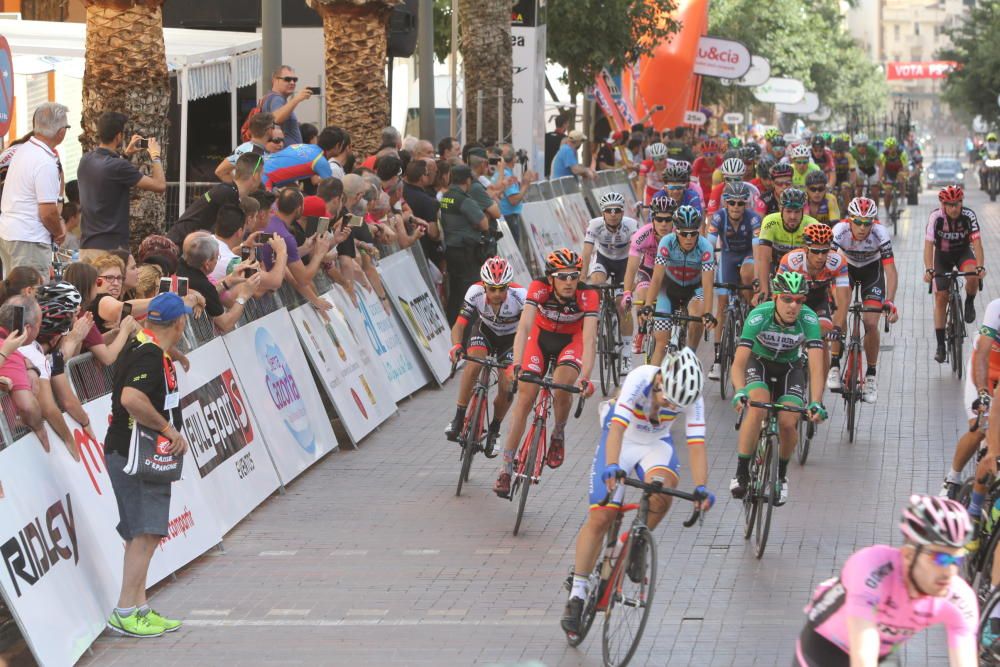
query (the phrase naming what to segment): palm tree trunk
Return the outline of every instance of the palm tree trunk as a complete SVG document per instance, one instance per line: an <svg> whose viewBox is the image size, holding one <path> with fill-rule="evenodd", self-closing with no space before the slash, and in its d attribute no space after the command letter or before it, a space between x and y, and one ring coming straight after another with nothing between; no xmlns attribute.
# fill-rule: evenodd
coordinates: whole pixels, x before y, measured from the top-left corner
<svg viewBox="0 0 1000 667"><path fill-rule="evenodd" d="M168 120L170 89L162 27L162 0L85 0L87 7L86 60L83 87L83 103L81 145L86 152L97 145L97 119L106 110L118 110L128 115L130 121L126 128L127 138L135 133L147 137L155 137L161 144L164 162L167 154ZM131 244L134 252L143 238L151 234L163 233L165 219L165 200L162 194L133 190L130 209L131 227ZM147 175L152 169L147 154L141 152L133 159Z"/></svg>
<svg viewBox="0 0 1000 667"><path fill-rule="evenodd" d="M512 58L510 20L511 0L459 0L460 37L459 42L464 72L466 137L469 142L483 139L487 144L509 139L511 132ZM482 119L477 117L479 90L484 94ZM503 137L497 137L498 112L503 114ZM502 90L502 101L498 99L498 88Z"/></svg>
<svg viewBox="0 0 1000 667"><path fill-rule="evenodd" d="M20 10L23 20L65 21L67 17L67 10L68 0L22 0Z"/></svg>

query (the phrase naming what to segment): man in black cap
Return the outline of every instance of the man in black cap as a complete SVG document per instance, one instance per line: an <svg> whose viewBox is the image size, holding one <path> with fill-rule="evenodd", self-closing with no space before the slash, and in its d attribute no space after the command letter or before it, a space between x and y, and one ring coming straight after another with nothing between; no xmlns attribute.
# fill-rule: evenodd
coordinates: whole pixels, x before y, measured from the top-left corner
<svg viewBox="0 0 1000 667"><path fill-rule="evenodd" d="M441 199L440 214L446 249L445 254L449 285L446 314L449 324L454 323L468 288L478 280L479 266L477 250L481 240L481 234L489 229L488 219L482 208L468 195L474 175L466 165L452 167L450 186Z"/></svg>

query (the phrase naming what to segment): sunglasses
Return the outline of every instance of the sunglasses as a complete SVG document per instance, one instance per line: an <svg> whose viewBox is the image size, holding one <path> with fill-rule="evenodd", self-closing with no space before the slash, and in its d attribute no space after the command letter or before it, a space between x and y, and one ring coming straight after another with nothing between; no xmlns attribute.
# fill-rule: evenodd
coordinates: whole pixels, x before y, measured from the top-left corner
<svg viewBox="0 0 1000 667"><path fill-rule="evenodd" d="M933 554L932 559L935 564L941 567L946 567L951 565L962 566L966 557L966 554L958 555L952 555L941 552L932 552Z"/></svg>
<svg viewBox="0 0 1000 667"><path fill-rule="evenodd" d="M826 191L826 187L820 186L816 187L810 187L808 188L809 192L817 193Z"/></svg>
<svg viewBox="0 0 1000 667"><path fill-rule="evenodd" d="M726 200L726 204L730 206L743 207L747 205L747 200Z"/></svg>
<svg viewBox="0 0 1000 667"><path fill-rule="evenodd" d="M793 163L797 165L805 165L809 164L810 160L793 160Z"/></svg>
<svg viewBox="0 0 1000 667"><path fill-rule="evenodd" d="M718 154L715 152L704 152L701 154L705 157L714 157Z"/></svg>
<svg viewBox="0 0 1000 667"><path fill-rule="evenodd" d="M773 185L777 187L788 187L792 185L792 182L789 180L774 180Z"/></svg>
<svg viewBox="0 0 1000 667"><path fill-rule="evenodd" d="M280 144L283 143L283 138L272 138L267 141L270 143Z"/></svg>
<svg viewBox="0 0 1000 667"><path fill-rule="evenodd" d="M499 293L504 292L508 290L509 285L491 286L487 285L486 288L487 291L493 293Z"/></svg>
<svg viewBox="0 0 1000 667"><path fill-rule="evenodd" d="M851 221L853 224L864 227L869 227L874 224L874 220L870 218L853 218Z"/></svg>
<svg viewBox="0 0 1000 667"><path fill-rule="evenodd" d="M571 272L561 272L553 273L552 276L558 280L567 281L571 281L579 279L580 275L580 271L575 271Z"/></svg>
<svg viewBox="0 0 1000 667"><path fill-rule="evenodd" d="M290 76L287 76L283 77L278 77L282 80L289 83L294 83L298 81L298 77Z"/></svg>
<svg viewBox="0 0 1000 667"><path fill-rule="evenodd" d="M677 236L685 238L690 238L699 236L700 232L695 230L696 231L678 231Z"/></svg>
<svg viewBox="0 0 1000 667"><path fill-rule="evenodd" d="M831 248L808 248L808 251L812 254L823 255L831 253Z"/></svg>
<svg viewBox="0 0 1000 667"><path fill-rule="evenodd" d="M659 216L654 216L653 219L655 222L666 223L673 223L673 218L669 216L665 217Z"/></svg>
<svg viewBox="0 0 1000 667"><path fill-rule="evenodd" d="M123 276L119 275L101 275L98 277L108 282L113 282L111 283L119 282L123 282Z"/></svg>
<svg viewBox="0 0 1000 667"><path fill-rule="evenodd" d="M671 191L678 191L686 189L686 184L666 184L666 190Z"/></svg>
<svg viewBox="0 0 1000 667"><path fill-rule="evenodd" d="M803 296L781 295L778 298L782 303L790 305L793 304L804 304L807 298Z"/></svg>
<svg viewBox="0 0 1000 667"><path fill-rule="evenodd" d="M616 214L623 214L624 210L621 208L608 208L603 210L605 213Z"/></svg>

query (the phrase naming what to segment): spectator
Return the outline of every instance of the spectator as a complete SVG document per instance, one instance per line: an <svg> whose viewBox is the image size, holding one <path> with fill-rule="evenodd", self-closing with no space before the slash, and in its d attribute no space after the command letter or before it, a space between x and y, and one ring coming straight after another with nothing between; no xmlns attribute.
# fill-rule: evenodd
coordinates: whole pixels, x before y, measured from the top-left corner
<svg viewBox="0 0 1000 667"><path fill-rule="evenodd" d="M492 186L489 176L490 164L485 149L475 148L469 153L468 164L474 176L473 182L469 190L469 194L488 216L490 220L490 227L492 231L496 231L497 227L496 221L500 218L500 211L498 203L490 196L487 190L487 186Z"/></svg>
<svg viewBox="0 0 1000 667"><path fill-rule="evenodd" d="M282 65L272 75L272 90L266 95L261 104L261 112L270 112L273 116L275 124L282 128L284 141L284 147L303 143L300 124L295 114L295 108L302 102L311 98L312 94L307 87L296 92L296 86L298 79L293 69L286 65Z"/></svg>
<svg viewBox="0 0 1000 667"><path fill-rule="evenodd" d="M65 183L65 200L60 212L66 231L66 237L60 246L60 250L69 255L80 247L80 228L81 216L78 181L74 179Z"/></svg>
<svg viewBox="0 0 1000 667"><path fill-rule="evenodd" d="M91 264L97 271L97 278L94 291L94 298L83 307L93 315L95 325L102 334L106 334L120 327L123 317L123 287L125 272L125 264L117 257L111 254L104 254L95 259ZM145 314L148 306L148 300L133 299L128 301L131 305L131 316L138 319Z"/></svg>
<svg viewBox="0 0 1000 667"><path fill-rule="evenodd" d="M121 260L125 267L122 289L120 300L127 300L133 298L134 291L138 283L138 269L137 264L130 251L119 248L108 252Z"/></svg>
<svg viewBox="0 0 1000 667"><path fill-rule="evenodd" d="M166 180L161 160L160 147L155 137L148 138L148 150L152 163L152 175L146 176L128 159L140 151L139 142L144 138L134 133L122 154L118 152L123 144L128 117L118 111L105 111L98 119L97 126L99 145L81 158L78 170L82 214L80 260L87 261L110 249L128 247L130 238L130 219L129 215L130 193L132 188L163 194L166 189Z"/></svg>
<svg viewBox="0 0 1000 667"><path fill-rule="evenodd" d="M417 159L434 158L434 146L430 141L423 139L417 141L417 143L414 151L412 152L411 159Z"/></svg>
<svg viewBox="0 0 1000 667"><path fill-rule="evenodd" d="M218 183L191 204L180 218L169 228L167 236L175 245L180 246L187 235L194 231L204 231L213 229L220 208L231 206L238 209L240 198L248 195L260 186L264 159L260 156L249 152L237 158L234 174L234 183Z"/></svg>
<svg viewBox="0 0 1000 667"><path fill-rule="evenodd" d="M401 181L403 174L403 166L400 158L392 155L386 155L377 159L375 165L375 172L381 182L381 191L392 192Z"/></svg>
<svg viewBox="0 0 1000 667"><path fill-rule="evenodd" d="M550 175L552 162L563 143L566 133L570 118L570 111L564 111L555 116L555 130L545 133L544 142L544 172L547 179Z"/></svg>
<svg viewBox="0 0 1000 667"><path fill-rule="evenodd" d="M0 155L0 195L2 195L3 184L5 183L10 164L14 156L21 146L29 141L34 135L34 131L29 131L28 133L12 141Z"/></svg>
<svg viewBox="0 0 1000 667"><path fill-rule="evenodd" d="M551 178L555 179L573 175L591 179L596 175L593 170L580 164L576 153L586 140L586 136L580 130L574 130L569 132L565 141L558 151L552 163L551 172Z"/></svg>
<svg viewBox="0 0 1000 667"><path fill-rule="evenodd" d="M219 288L234 289L234 305L227 310L222 304L217 287L211 283L208 277L214 270L220 258L219 244L211 234L201 231L192 233L185 241L182 258L178 266L177 277L188 277L188 289L196 291L205 298L205 313L211 318L216 328L223 333L233 330L243 313L246 301L254 295L260 282L259 273L246 278L245 273L250 266L241 264L219 284Z"/></svg>
<svg viewBox="0 0 1000 667"><path fill-rule="evenodd" d="M315 144L319 133L317 126L311 123L302 123L300 126L302 137L302 144Z"/></svg>
<svg viewBox="0 0 1000 667"><path fill-rule="evenodd" d="M449 323L453 323L463 302L467 289L478 280L480 263L477 257L482 233L489 230L489 222L481 207L468 195L474 179L471 171L467 166L461 165L451 169L451 185L441 200L441 223L446 245L445 255L448 273L448 293L446 315Z"/></svg>
<svg viewBox="0 0 1000 667"><path fill-rule="evenodd" d="M138 270L138 281L136 289L136 298L152 298L158 293L159 281L164 275L161 268L154 264L142 264Z"/></svg>
<svg viewBox="0 0 1000 667"><path fill-rule="evenodd" d="M284 144L283 138L279 139L274 138L275 130L273 113L261 112L251 118L248 125L251 136L250 140L239 145L231 155L223 159L216 168L215 173L220 181L228 183L233 183L233 173L236 162L240 156L246 153L251 153L263 156L281 149Z"/></svg>
<svg viewBox="0 0 1000 667"><path fill-rule="evenodd" d="M67 122L67 107L60 104L48 102L37 107L33 119L34 135L20 147L12 161L5 180L0 208L0 261L5 272L19 266L33 267L44 275L48 275L52 259L52 246L61 244L65 239L65 227L59 212L62 185L59 159L55 149L63 141L70 126Z"/></svg>
<svg viewBox="0 0 1000 667"><path fill-rule="evenodd" d="M284 280L284 275L287 262L287 249L283 237L276 236L266 242L275 254L276 260L268 271L256 260L258 233L267 225L268 211L259 209L259 204L256 199L248 196L248 200L258 207L254 212L244 218L236 214L234 209L222 209L216 227L216 239L219 244L220 258L215 270L209 275L211 281L220 287L219 291L224 294L223 302L228 303L236 294L227 292L237 284L236 278L230 279L229 275L242 263L241 251L247 247L253 254L248 261L247 267L260 273L260 282L254 296L258 297L267 292L278 290Z"/></svg>
<svg viewBox="0 0 1000 667"><path fill-rule="evenodd" d="M140 244L138 252L138 260L140 264L153 263L160 267L165 275L171 275L175 272L180 252L176 244L164 235L150 235Z"/></svg>
<svg viewBox="0 0 1000 667"><path fill-rule="evenodd" d="M123 472L128 460L133 424L140 425L168 439L170 453L181 458L189 446L180 431L182 420L178 401L179 391L176 371L169 350L177 345L183 336L187 317L192 311L177 294L163 293L152 299L146 328L127 347L115 374L112 396L112 413L104 444L107 468L117 502L119 518L117 529L125 544L122 583L118 602L107 624L122 634L137 637L159 636L180 626L180 622L162 617L148 606L145 587L150 562L162 538L168 535L171 485L145 481Z"/></svg>
<svg viewBox="0 0 1000 667"><path fill-rule="evenodd" d="M336 178L343 179L351 145L351 138L349 133L345 129L335 126L331 126L326 129L330 132L330 136L334 144L334 154L329 158L329 162L331 169L331 175Z"/></svg>
<svg viewBox="0 0 1000 667"><path fill-rule="evenodd" d="M374 155L370 156L363 161L361 165L374 171L376 159L386 154L395 154L398 158L398 151L402 149L402 138L398 130L391 126L387 126L382 130L381 137L381 141L379 149Z"/></svg>
<svg viewBox="0 0 1000 667"><path fill-rule="evenodd" d="M41 274L33 268L22 266L11 270L6 277L0 283L0 305L13 296L34 296L35 289L43 283Z"/></svg>
<svg viewBox="0 0 1000 667"><path fill-rule="evenodd" d="M41 408L36 395L36 391L28 374L28 363L20 350L24 346L32 344L38 335L41 316L41 312L36 300L30 296L14 295L0 306L0 343L19 333L12 330L15 318L15 311L23 309L24 330L16 338L21 339L18 345L18 350L5 353L0 358L0 377L9 379L9 390L19 417L39 439L45 452L50 451L50 445L44 423Z"/></svg>
<svg viewBox="0 0 1000 667"><path fill-rule="evenodd" d="M73 262L64 271L64 281L73 285L81 295L81 319L85 318L90 322L90 326L82 342L82 347L91 353L98 362L106 366L114 364L132 333L139 328L134 318L128 316L119 322L117 335L107 344L102 333L94 323L93 315L86 309L96 296L98 272L94 266L81 262Z"/></svg>
<svg viewBox="0 0 1000 667"><path fill-rule="evenodd" d="M499 204L500 211L508 225L516 243L520 244L523 206L523 197L532 183L537 177L537 173L528 169L524 169L519 180L514 174L514 166L516 155L512 145L505 143L502 147L502 156L503 164L502 171L498 171L497 179L503 186L503 194Z"/></svg>
<svg viewBox="0 0 1000 667"><path fill-rule="evenodd" d="M461 146L455 138L451 137L444 137L438 144L438 154L441 160L444 160L449 162L457 160L461 154Z"/></svg>
<svg viewBox="0 0 1000 667"><path fill-rule="evenodd" d="M437 223L438 219L439 201L427 190L432 187L437 175L437 164L432 158L412 159L404 174L402 197L415 216L427 224L426 236L421 241L426 254L429 245L433 245L436 240L440 238L440 230Z"/></svg>
<svg viewBox="0 0 1000 667"><path fill-rule="evenodd" d="M218 285L221 291L227 290L229 286L224 283L226 276L243 260L238 253L242 246L247 219L241 200L241 209L237 210L230 207L219 211L214 231L214 237L218 246L219 258L214 269L207 276L213 284ZM244 198L249 200L257 203L251 198Z"/></svg>
<svg viewBox="0 0 1000 667"><path fill-rule="evenodd" d="M450 187L450 173L452 166L451 162L444 160L438 160L436 164L437 168L437 174L431 191L439 202L442 198L444 194Z"/></svg>
<svg viewBox="0 0 1000 667"><path fill-rule="evenodd" d="M287 251L287 267L292 279L292 286L312 305L318 310L325 311L332 307L328 302L319 298L313 287L312 281L331 245L329 235L313 237L300 248L289 228L302 215L303 205L303 194L294 188L284 188L278 196L275 211L264 230L265 233L272 233L284 239ZM271 271L275 261L275 252L273 246L264 247L263 262L266 269ZM301 257L305 254L312 254L310 262L307 266Z"/></svg>
<svg viewBox="0 0 1000 667"><path fill-rule="evenodd" d="M290 185L304 179L312 179L316 184L323 178L333 176L329 159L342 150L342 134L329 127L320 132L316 145L299 144L287 147L267 157L264 163L263 185L268 189Z"/></svg>

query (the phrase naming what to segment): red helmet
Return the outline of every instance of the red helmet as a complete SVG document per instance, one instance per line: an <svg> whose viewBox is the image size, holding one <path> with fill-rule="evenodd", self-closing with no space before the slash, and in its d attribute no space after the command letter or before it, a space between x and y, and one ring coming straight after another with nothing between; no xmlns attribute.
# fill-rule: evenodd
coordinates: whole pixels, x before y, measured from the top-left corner
<svg viewBox="0 0 1000 667"><path fill-rule="evenodd" d="M951 185L944 188L940 191L938 196L939 200L942 204L944 203L961 202L964 198L964 190L959 186Z"/></svg>
<svg viewBox="0 0 1000 667"><path fill-rule="evenodd" d="M513 279L513 271L508 261L501 257L497 256L488 258L482 266L480 273L480 278L485 285L492 286L505 286L511 283Z"/></svg>
<svg viewBox="0 0 1000 667"><path fill-rule="evenodd" d="M552 252L547 256L546 261L545 271L547 275L564 270L571 270L582 271L583 267L582 258L575 252L566 248L562 248Z"/></svg>
<svg viewBox="0 0 1000 667"><path fill-rule="evenodd" d="M701 147L702 152L714 153L718 153L721 149L719 143L712 139L707 139L702 142Z"/></svg>
<svg viewBox="0 0 1000 667"><path fill-rule="evenodd" d="M869 218L875 218L878 214L878 207L875 201L866 197L855 197L849 204L847 209L848 215L852 217Z"/></svg>

